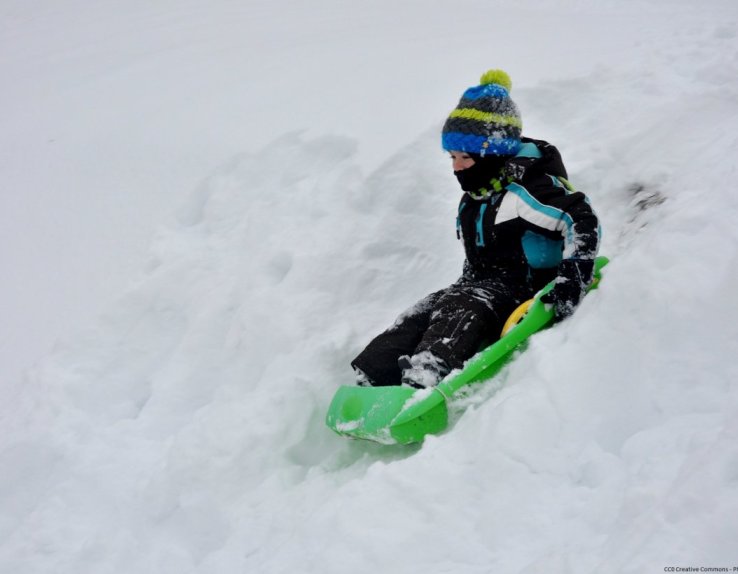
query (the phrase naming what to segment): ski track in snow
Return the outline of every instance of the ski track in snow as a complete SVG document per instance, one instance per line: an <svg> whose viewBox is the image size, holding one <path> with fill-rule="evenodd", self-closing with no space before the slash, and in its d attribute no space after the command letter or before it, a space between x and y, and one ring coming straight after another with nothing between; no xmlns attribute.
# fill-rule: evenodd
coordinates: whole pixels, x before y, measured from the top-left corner
<svg viewBox="0 0 738 574"><path fill-rule="evenodd" d="M234 157L203 182L177 211L177 222L159 231L141 279L88 330L64 344L29 373L3 404L0 462L0 571L31 573L425 572L658 573L668 566L738 567L738 369L732 359L738 352L738 251L735 147L738 142L738 12L716 2L716 15L682 6L672 16L672 34L643 39L653 44L639 62L612 61L580 77L565 77L512 91L532 136L550 140L561 148L573 183L589 194L605 229L601 253L612 257L600 289L588 296L574 318L538 336L495 381L464 398L451 430L416 447L391 447L347 441L331 434L322 421L335 388L352 377L347 363L367 340L423 295L456 279L463 255L454 235L456 183L439 148L437 124L366 174L355 137L287 132L259 150ZM601 11L618 13L617 3L601 2Z"/></svg>

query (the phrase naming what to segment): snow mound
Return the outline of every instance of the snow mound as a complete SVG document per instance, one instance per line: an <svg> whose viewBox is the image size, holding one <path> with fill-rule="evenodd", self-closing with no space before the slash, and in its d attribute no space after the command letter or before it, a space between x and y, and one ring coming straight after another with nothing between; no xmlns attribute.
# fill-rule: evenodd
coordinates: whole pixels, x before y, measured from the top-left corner
<svg viewBox="0 0 738 574"><path fill-rule="evenodd" d="M0 448L0 564L5 572L185 573L268 572L453 572L643 573L673 565L732 566L738 534L738 367L738 307L733 302L738 276L738 200L734 191L738 85L730 71L738 56L734 32L721 28L702 31L698 49L674 61L659 52L637 69L605 69L581 78L517 91L533 136L549 139L561 148L574 184L588 192L606 230L602 252L612 258L603 283L572 319L538 336L495 383L470 396L452 430L412 448L353 443L332 435L322 421L334 389L351 378L348 362L375 333L423 295L454 280L461 269L461 251L454 234L457 185L439 148L437 125L365 176L356 160L357 142L346 137L285 134L259 152L234 158L199 186L179 212L179 223L159 233L144 277L89 332L62 346L29 376L27 385L3 409L4 428Z"/></svg>

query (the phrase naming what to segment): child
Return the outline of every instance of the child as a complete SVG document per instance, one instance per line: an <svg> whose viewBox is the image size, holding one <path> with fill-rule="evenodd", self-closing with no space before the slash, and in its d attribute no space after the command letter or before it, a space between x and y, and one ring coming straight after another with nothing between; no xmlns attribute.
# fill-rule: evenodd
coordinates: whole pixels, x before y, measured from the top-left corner
<svg viewBox="0 0 738 574"><path fill-rule="evenodd" d="M521 137L522 124L518 108L510 97L511 83L509 76L501 70L490 70L482 76L480 85L468 88L446 121L442 131L442 146L450 154L453 169L463 191L457 215L457 236L463 243L466 256L461 277L452 285L427 296L398 318L395 324L374 339L351 363L360 385L380 386L405 384L421 388L435 385L452 370L459 368L485 343L497 339L506 317L522 302L530 298L551 280L556 279L555 288L541 300L553 305L555 321L562 320L573 313L591 279L599 242L598 220L585 195L572 189L558 150L548 142Z"/></svg>

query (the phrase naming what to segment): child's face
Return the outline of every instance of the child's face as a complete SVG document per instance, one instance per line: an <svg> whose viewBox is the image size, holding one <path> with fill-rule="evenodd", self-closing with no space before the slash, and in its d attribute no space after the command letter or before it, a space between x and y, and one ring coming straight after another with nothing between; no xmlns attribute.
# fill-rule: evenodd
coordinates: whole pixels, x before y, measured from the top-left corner
<svg viewBox="0 0 738 574"><path fill-rule="evenodd" d="M461 171L470 167L474 165L474 160L468 153L460 151L450 151L450 156L452 160L453 171Z"/></svg>

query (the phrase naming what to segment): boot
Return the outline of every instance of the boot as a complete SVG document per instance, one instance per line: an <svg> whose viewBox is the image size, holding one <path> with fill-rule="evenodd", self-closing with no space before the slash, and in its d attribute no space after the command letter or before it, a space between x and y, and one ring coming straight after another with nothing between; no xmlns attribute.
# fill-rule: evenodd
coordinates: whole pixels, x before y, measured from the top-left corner
<svg viewBox="0 0 738 574"><path fill-rule="evenodd" d="M436 385L447 375L450 370L444 360L436 356L429 351L422 351L412 356L403 356L397 361L402 371L402 384L418 388L428 388Z"/></svg>
<svg viewBox="0 0 738 574"><path fill-rule="evenodd" d="M361 387L368 387L375 386L374 381L360 369L356 367L353 367L355 374L356 380L356 384Z"/></svg>

